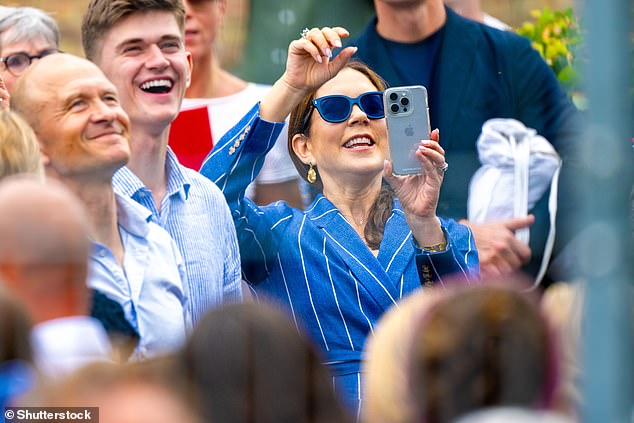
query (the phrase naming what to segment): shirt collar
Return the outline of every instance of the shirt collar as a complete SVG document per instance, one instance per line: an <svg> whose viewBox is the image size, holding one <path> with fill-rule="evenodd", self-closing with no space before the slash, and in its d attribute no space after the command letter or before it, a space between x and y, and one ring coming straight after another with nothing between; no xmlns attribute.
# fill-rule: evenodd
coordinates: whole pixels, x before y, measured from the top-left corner
<svg viewBox="0 0 634 423"><path fill-rule="evenodd" d="M179 163L177 157L168 145L166 155L166 163L167 191L167 195L171 196L177 193L180 195L183 201L187 201L191 182L187 174L185 168Z"/></svg>
<svg viewBox="0 0 634 423"><path fill-rule="evenodd" d="M167 196L171 196L175 194L179 194L182 200L186 201L188 197L191 181L184 167L179 163L177 157L168 145L166 155L166 162L165 167L167 182ZM126 165L117 171L113 177L113 183L117 188L117 192L128 197L132 197L140 191L147 189L144 183Z"/></svg>
<svg viewBox="0 0 634 423"><path fill-rule="evenodd" d="M125 196L131 197L138 192L142 190L146 189L142 181L126 166L125 166L116 171L113 177L113 184L116 188L117 192Z"/></svg>
<svg viewBox="0 0 634 423"><path fill-rule="evenodd" d="M117 213L118 225L122 227L125 231L139 237L146 237L149 233L149 222L151 221L152 215L151 211L147 209L130 198L123 195L115 194L117 205Z"/></svg>

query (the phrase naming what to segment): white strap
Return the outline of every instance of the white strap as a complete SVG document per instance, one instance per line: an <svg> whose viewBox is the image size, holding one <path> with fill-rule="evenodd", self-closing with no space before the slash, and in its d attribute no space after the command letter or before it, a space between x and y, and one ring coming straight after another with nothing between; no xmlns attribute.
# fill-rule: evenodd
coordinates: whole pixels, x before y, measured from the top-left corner
<svg viewBox="0 0 634 423"><path fill-rule="evenodd" d="M530 141L527 137L523 137L518 141L512 133L508 135L515 163L514 170L514 182L515 186L514 205L514 217L524 217L528 215L528 195L529 173L530 147ZM535 289L541 282L547 270L554 245L556 230L557 198L558 190L558 180L561 167L561 160L553 175L550 185L550 191L548 205L550 224L540 268L530 289ZM522 228L515 232L516 238L528 245L530 240L530 228Z"/></svg>
<svg viewBox="0 0 634 423"><path fill-rule="evenodd" d="M547 270L554 245L556 230L556 220L558 197L557 199L558 189L558 180L561 168L561 161L559 161L559 165L556 170L551 181L548 206L550 218L550 226L549 231L545 245L544 252L541 265L532 287L528 290L534 290L541 282Z"/></svg>
<svg viewBox="0 0 634 423"><path fill-rule="evenodd" d="M518 141L512 133L507 134L510 143L514 161L514 217L526 217L528 214L528 194L529 172L530 146L530 140L525 136L521 136ZM530 239L530 233L529 228L523 228L515 231L516 238L528 246Z"/></svg>

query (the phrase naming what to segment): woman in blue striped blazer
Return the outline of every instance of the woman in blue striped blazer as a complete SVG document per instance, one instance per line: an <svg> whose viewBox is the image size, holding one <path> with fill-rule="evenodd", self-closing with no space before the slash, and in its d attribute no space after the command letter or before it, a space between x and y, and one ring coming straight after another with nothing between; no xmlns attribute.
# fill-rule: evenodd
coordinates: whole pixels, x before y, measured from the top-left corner
<svg viewBox="0 0 634 423"><path fill-rule="evenodd" d="M469 282L478 278L478 258L470 229L453 221L436 217L436 205L446 165L436 130L430 140L423 140L416 154L426 171L420 176L392 176L380 90L384 90L384 82L365 65L348 61L356 48L345 48L331 61L331 49L342 46L340 38L349 35L343 28L314 29L290 44L286 71L260 105L255 107L216 146L200 170L223 190L233 214L240 245L243 274L259 298L270 298L285 304L298 328L305 329L322 350L333 373L334 383L344 399L356 411L362 397L360 366L364 342L381 315L401 298L422 286L443 285L449 275ZM255 177L290 111L289 151L303 177L323 191L305 211L294 209L282 201L261 208L243 196L247 186Z"/></svg>

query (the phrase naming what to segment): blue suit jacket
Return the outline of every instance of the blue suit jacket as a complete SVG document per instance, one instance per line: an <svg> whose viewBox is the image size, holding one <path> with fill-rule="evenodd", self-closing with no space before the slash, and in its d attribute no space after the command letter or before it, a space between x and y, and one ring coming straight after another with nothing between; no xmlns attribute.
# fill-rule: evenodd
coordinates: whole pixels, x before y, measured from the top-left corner
<svg viewBox="0 0 634 423"><path fill-rule="evenodd" d="M368 248L353 228L329 200L320 195L306 211L296 210L282 201L260 208L244 196L244 190L260 169L263 158L275 141L280 124L272 124L259 120L257 106L243 120L218 143L203 165L201 173L216 182L226 196L235 221L240 246L243 275L254 288L258 297L268 297L283 304L290 312L298 328L305 328L316 345L320 346L348 402L353 403L359 396L359 369L366 337L384 311L397 303L399 299L417 289L427 277L442 285L449 274L457 274L460 279L470 281L478 277L478 261L470 229L453 221L441 221L449 243L448 251L440 253L427 253L416 247L399 202L395 201L391 216L387 222L377 258Z"/></svg>
<svg viewBox="0 0 634 423"><path fill-rule="evenodd" d="M431 126L440 129L440 141L447 153L446 157L450 167L444 179L438 210L439 215L458 219L466 217L468 188L471 177L480 166L476 148L476 142L484 122L491 118L514 118L535 129L553 144L564 161L560 184L565 186L574 178L572 170L577 155L578 113L561 88L554 74L536 51L532 49L529 40L510 32L497 30L461 17L446 7L447 17L442 40L433 71L431 83L428 87ZM367 63L392 86L404 85L390 60L386 47L377 32L375 17L358 37L347 44L359 46L355 57ZM548 226L546 202L547 193L536 207L537 221L531 232L531 246L539 259ZM562 188L560 198L560 215L566 215L566 204L579 204L568 197L572 192Z"/></svg>

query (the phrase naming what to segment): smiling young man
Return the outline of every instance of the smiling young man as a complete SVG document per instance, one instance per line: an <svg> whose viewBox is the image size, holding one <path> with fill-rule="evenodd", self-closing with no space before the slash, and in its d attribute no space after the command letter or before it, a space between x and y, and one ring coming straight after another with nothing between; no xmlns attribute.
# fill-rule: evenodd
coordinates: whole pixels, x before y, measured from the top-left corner
<svg viewBox="0 0 634 423"><path fill-rule="evenodd" d="M184 274L181 257L175 244L166 232L156 224L149 222L150 212L125 196L116 195L112 186L112 178L115 172L127 163L130 155L130 120L120 105L116 88L92 62L67 54L54 54L44 58L30 67L18 81L14 91L12 106L25 117L37 135L47 176L59 180L78 196L87 210L90 222L90 237L92 241L88 285L115 300L122 306L127 319L141 337L135 356L141 358L171 351L180 347L190 320L186 306L187 300L183 286Z"/></svg>
<svg viewBox="0 0 634 423"><path fill-rule="evenodd" d="M191 57L183 46L185 11L180 0L91 0L82 22L82 42L87 57L98 65L118 89L123 107L131 120L131 157L127 166L118 171L113 180L115 191L132 198L150 210L154 221L166 229L175 240L184 258L187 276L186 286L194 324L210 307L226 302L240 301L242 297L240 262L235 230L229 209L219 189L207 179L195 172L180 165L175 155L167 145L170 125L178 113L191 76Z"/></svg>

